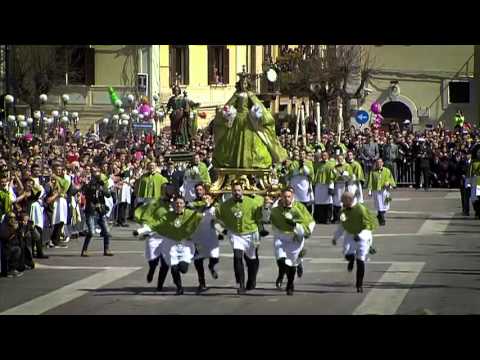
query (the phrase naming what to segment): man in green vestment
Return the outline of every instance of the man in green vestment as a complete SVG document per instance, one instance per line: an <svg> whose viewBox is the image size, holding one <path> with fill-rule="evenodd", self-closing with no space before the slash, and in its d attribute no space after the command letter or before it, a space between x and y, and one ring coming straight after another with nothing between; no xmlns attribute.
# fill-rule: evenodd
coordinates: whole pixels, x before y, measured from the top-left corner
<svg viewBox="0 0 480 360"><path fill-rule="evenodd" d="M207 166L204 162L200 160L200 155L196 153L193 157L192 162L188 166L184 174L183 190L186 202L188 203L196 199L195 186L198 184L202 183L206 185L211 183L211 181Z"/></svg>
<svg viewBox="0 0 480 360"><path fill-rule="evenodd" d="M353 174L352 180L348 186L348 191L355 195L355 200L360 203L364 203L363 194L363 185L365 181L365 178L362 166L359 162L355 160L353 151L349 150L346 155L346 162L351 166Z"/></svg>
<svg viewBox="0 0 480 360"><path fill-rule="evenodd" d="M251 290L255 288L256 284L256 278L259 266L258 249L260 242L260 238L258 230L262 220L262 212L263 204L259 201L258 197L254 198L243 195L243 184L240 182L232 182L232 197L224 202L219 204L216 209L215 218L218 223L225 228L224 232L228 236L233 248L234 256L234 269L236 281L239 285L237 292L239 294L245 294L246 290ZM243 258L245 258L248 270L248 278L247 285L245 288L245 278Z"/></svg>
<svg viewBox="0 0 480 360"><path fill-rule="evenodd" d="M136 200L138 206L152 199L157 199L161 197L162 193L162 185L168 182L166 178L161 175L158 171L156 163L153 161L148 164L147 168L147 172L143 174L136 184L135 188Z"/></svg>
<svg viewBox="0 0 480 360"><path fill-rule="evenodd" d="M382 159L378 159L376 162L375 167L369 174L368 186L369 196L373 196L374 204L375 208L378 212L378 216L379 224L382 226L386 225L385 214L390 208L391 198L391 191L396 185L395 181L389 169L383 166L384 164Z"/></svg>
<svg viewBox="0 0 480 360"><path fill-rule="evenodd" d="M314 178L313 182L314 190L314 217L317 223L322 224L329 224L332 216L332 208L334 189L335 174L333 172L333 167L335 166L335 162L329 161L329 155L327 151L315 154L314 171Z"/></svg>
<svg viewBox="0 0 480 360"><path fill-rule="evenodd" d="M188 270L188 266L193 258L195 251L195 246L191 239L193 235L197 230L203 218L203 215L193 210L185 208L185 200L181 197L177 197L174 203L174 211L169 211L156 222L152 227L152 231L163 240L161 247L161 265L157 290L161 291L169 268L171 268L171 272L173 280L177 288L176 295L183 295L184 291L182 284L181 274L185 274Z"/></svg>
<svg viewBox="0 0 480 360"><path fill-rule="evenodd" d="M304 241L312 234L315 222L312 216L305 206L300 201L294 201L294 190L290 187L283 190L281 199L277 207L272 208L270 218L272 225L274 240L274 249L279 272L276 282L277 289L281 287L285 273L288 281L286 289L287 295L293 295L294 289L294 280L297 266L301 265L301 260L300 255L304 246Z"/></svg>
<svg viewBox="0 0 480 360"><path fill-rule="evenodd" d="M353 270L355 259L357 264L356 284L357 292L363 293L363 282L365 271L365 265L366 259L373 241L372 232L378 227L378 223L374 215L362 204L358 203L354 206L354 195L349 192L345 192L342 197L343 208L340 215L340 222L334 234L332 241L333 245L337 245L337 240L343 236L344 240L343 247L343 253L348 263L347 269L350 273Z"/></svg>

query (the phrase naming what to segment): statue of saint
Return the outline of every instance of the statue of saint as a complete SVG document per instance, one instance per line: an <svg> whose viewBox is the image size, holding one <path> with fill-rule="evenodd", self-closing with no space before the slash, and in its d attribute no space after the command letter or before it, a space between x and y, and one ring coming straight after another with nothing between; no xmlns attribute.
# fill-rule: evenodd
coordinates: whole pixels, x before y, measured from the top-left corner
<svg viewBox="0 0 480 360"><path fill-rule="evenodd" d="M170 117L171 122L172 140L172 145L183 145L181 146L189 145L191 139L195 134L196 130L195 113L194 109L198 108L200 104L199 103L195 103L187 98L186 93L181 96L181 89L178 85L174 85L172 89L173 96L168 101L166 110Z"/></svg>

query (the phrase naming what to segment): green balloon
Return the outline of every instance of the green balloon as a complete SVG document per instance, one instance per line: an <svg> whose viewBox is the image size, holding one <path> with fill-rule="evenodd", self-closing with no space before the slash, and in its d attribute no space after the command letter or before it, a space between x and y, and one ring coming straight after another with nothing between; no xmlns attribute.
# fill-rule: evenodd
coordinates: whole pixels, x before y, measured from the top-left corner
<svg viewBox="0 0 480 360"><path fill-rule="evenodd" d="M117 94L113 88L114 87L110 87L109 86L108 91L110 95L110 98L112 105L116 106L116 104L115 104L117 100L121 100L120 99Z"/></svg>

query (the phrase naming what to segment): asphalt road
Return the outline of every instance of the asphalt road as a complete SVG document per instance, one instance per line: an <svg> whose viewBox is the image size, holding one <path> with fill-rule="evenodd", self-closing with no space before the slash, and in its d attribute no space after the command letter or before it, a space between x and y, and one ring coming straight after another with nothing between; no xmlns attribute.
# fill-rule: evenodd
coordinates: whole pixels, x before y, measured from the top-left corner
<svg viewBox="0 0 480 360"><path fill-rule="evenodd" d="M0 278L0 315L15 314L135 314L139 315L154 314L236 315L319 314L480 314L480 245L479 240L480 220L461 216L459 193L450 191L417 192L410 190L395 191L391 210L387 215L387 225L376 232L374 239L378 251L367 264L364 294L355 293L354 274L346 272L346 263L341 255L341 246L334 247L330 244L335 225L318 225L307 245L304 276L296 281L295 296L286 296L285 292L275 289L276 265L273 255L272 239L268 237L263 240L260 250L260 268L256 289L243 296L236 295L231 246L226 242L222 243L218 279L214 281L206 270L208 291L196 296L197 277L193 264L183 279L186 295L174 297L175 289L169 274L166 283L166 290L160 293L155 290L156 278L152 284L145 283L147 268L143 255L144 243L131 235L134 225L129 228L112 228L114 257L102 257L102 240L96 237L92 242L90 259L79 257L82 239L70 241L68 249L48 249L49 259L39 261L36 269L17 279ZM372 207L372 201L367 201L367 206Z"/></svg>

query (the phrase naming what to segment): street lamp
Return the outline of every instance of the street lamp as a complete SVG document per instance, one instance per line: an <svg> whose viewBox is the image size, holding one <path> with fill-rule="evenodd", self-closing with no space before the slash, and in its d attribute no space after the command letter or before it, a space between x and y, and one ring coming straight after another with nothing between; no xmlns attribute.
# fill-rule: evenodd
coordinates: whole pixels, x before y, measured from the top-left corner
<svg viewBox="0 0 480 360"><path fill-rule="evenodd" d="M4 139L6 135L7 130L8 132L8 139L9 149L10 147L10 121L11 123L9 112L9 107L13 105L15 98L11 95L7 94L4 98L4 105L5 123L3 129Z"/></svg>

